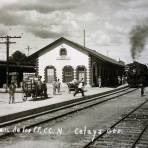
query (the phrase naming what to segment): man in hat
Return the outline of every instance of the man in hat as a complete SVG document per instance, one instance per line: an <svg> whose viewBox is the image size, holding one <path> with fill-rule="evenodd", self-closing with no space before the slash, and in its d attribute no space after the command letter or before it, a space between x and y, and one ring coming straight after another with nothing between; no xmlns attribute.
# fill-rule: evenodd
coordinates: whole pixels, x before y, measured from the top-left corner
<svg viewBox="0 0 148 148"><path fill-rule="evenodd" d="M12 82L9 87L9 104L12 103L16 102L15 101L15 92L16 86L14 82Z"/></svg>
<svg viewBox="0 0 148 148"><path fill-rule="evenodd" d="M78 93L80 92L82 95L83 97L84 95L84 79L82 78L78 86L75 90L74 96Z"/></svg>
<svg viewBox="0 0 148 148"><path fill-rule="evenodd" d="M141 85L140 83L141 91L141 97L144 96L145 83L145 77L143 76L141 76Z"/></svg>

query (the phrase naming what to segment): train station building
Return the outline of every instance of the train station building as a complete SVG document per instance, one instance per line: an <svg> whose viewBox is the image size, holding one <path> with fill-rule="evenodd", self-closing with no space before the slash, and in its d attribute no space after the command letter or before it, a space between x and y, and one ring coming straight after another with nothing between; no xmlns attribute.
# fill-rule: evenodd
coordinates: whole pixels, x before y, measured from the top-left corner
<svg viewBox="0 0 148 148"><path fill-rule="evenodd" d="M120 61L117 61L109 57L103 55L99 53L94 50L92 50L79 44L62 37L55 41L36 52L29 57L30 58L36 59L37 74L41 76L42 76L42 80L46 80L47 84L52 84L53 80L57 79L61 79L60 80L62 84L63 85L74 80L81 80L81 78L84 78L85 83L89 86L93 87L94 86L98 86L98 78L100 77L102 81L102 86L114 86L118 85L118 77L122 78L124 71L124 63Z"/></svg>

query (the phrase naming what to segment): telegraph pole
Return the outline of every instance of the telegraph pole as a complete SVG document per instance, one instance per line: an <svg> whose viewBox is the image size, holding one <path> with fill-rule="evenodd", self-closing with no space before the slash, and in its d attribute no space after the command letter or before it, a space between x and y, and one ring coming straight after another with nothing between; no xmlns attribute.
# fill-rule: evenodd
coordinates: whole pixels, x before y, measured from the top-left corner
<svg viewBox="0 0 148 148"><path fill-rule="evenodd" d="M17 43L15 42L10 42L10 39L13 38L21 38L21 36L10 36L6 35L8 36L0 36L1 39L6 39L6 41L4 42L0 42L0 44L6 44L6 59L7 63L6 68L6 92L7 92L9 81L9 45L12 44Z"/></svg>
<svg viewBox="0 0 148 148"><path fill-rule="evenodd" d="M28 50L28 55L29 57L29 53L30 49L32 49L28 44L27 48L24 48Z"/></svg>

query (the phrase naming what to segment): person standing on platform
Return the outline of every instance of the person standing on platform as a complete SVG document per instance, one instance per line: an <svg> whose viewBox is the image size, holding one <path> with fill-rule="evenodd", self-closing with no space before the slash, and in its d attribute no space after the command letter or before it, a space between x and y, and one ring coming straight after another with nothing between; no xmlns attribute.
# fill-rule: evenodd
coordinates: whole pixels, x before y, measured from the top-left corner
<svg viewBox="0 0 148 148"><path fill-rule="evenodd" d="M74 96L78 93L80 92L82 95L83 97L84 95L84 84L83 77L78 86L78 88L76 88L74 95Z"/></svg>
<svg viewBox="0 0 148 148"><path fill-rule="evenodd" d="M125 78L126 77L122 76L122 84L125 84Z"/></svg>
<svg viewBox="0 0 148 148"><path fill-rule="evenodd" d="M15 101L15 92L16 86L14 82L12 82L9 87L9 104L16 102Z"/></svg>
<svg viewBox="0 0 148 148"><path fill-rule="evenodd" d="M52 84L53 86L53 95L56 95L57 81L58 80L54 80Z"/></svg>
<svg viewBox="0 0 148 148"><path fill-rule="evenodd" d="M141 87L141 97L144 96L144 84L142 82Z"/></svg>
<svg viewBox="0 0 148 148"><path fill-rule="evenodd" d="M37 88L38 86L37 90L40 91L42 89L42 85L41 76L39 76L37 83Z"/></svg>
<svg viewBox="0 0 148 148"><path fill-rule="evenodd" d="M145 78L143 77L141 77L141 85L140 83L141 91L141 97L144 96L145 83Z"/></svg>
<svg viewBox="0 0 148 148"><path fill-rule="evenodd" d="M57 81L57 85L56 85L58 93L60 93L60 91L61 83L59 79Z"/></svg>
<svg viewBox="0 0 148 148"><path fill-rule="evenodd" d="M102 86L101 77L100 75L98 78L98 85L100 89Z"/></svg>
<svg viewBox="0 0 148 148"><path fill-rule="evenodd" d="M47 98L48 98L47 90L47 86L45 81L44 80L42 86L44 97Z"/></svg>
<svg viewBox="0 0 148 148"><path fill-rule="evenodd" d="M121 84L122 81L120 76L118 76L118 85L122 85Z"/></svg>

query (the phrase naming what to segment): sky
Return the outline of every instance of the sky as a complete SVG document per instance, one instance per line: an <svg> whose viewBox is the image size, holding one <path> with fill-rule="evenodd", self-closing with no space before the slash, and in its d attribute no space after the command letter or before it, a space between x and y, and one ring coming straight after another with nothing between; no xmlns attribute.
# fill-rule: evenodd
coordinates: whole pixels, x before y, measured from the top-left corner
<svg viewBox="0 0 148 148"><path fill-rule="evenodd" d="M1 0L0 7L0 36L4 36L8 35L13 36L21 36L21 39L11 39L12 42L16 42L16 44L10 44L10 55L17 50L19 50L27 55L27 46L31 47L29 55L35 52L59 38L64 37L70 40L78 43L83 45L84 37L83 32L85 28L85 39L86 47L97 51L101 53L117 60L122 60L126 63L132 62L131 53L130 54L131 46L130 39L131 31L135 26L140 25L148 25L148 0ZM146 37L146 44L136 60L143 63L148 63L148 40ZM0 60L6 60L6 44L0 44ZM0 42L5 42L5 39L0 39Z"/></svg>

